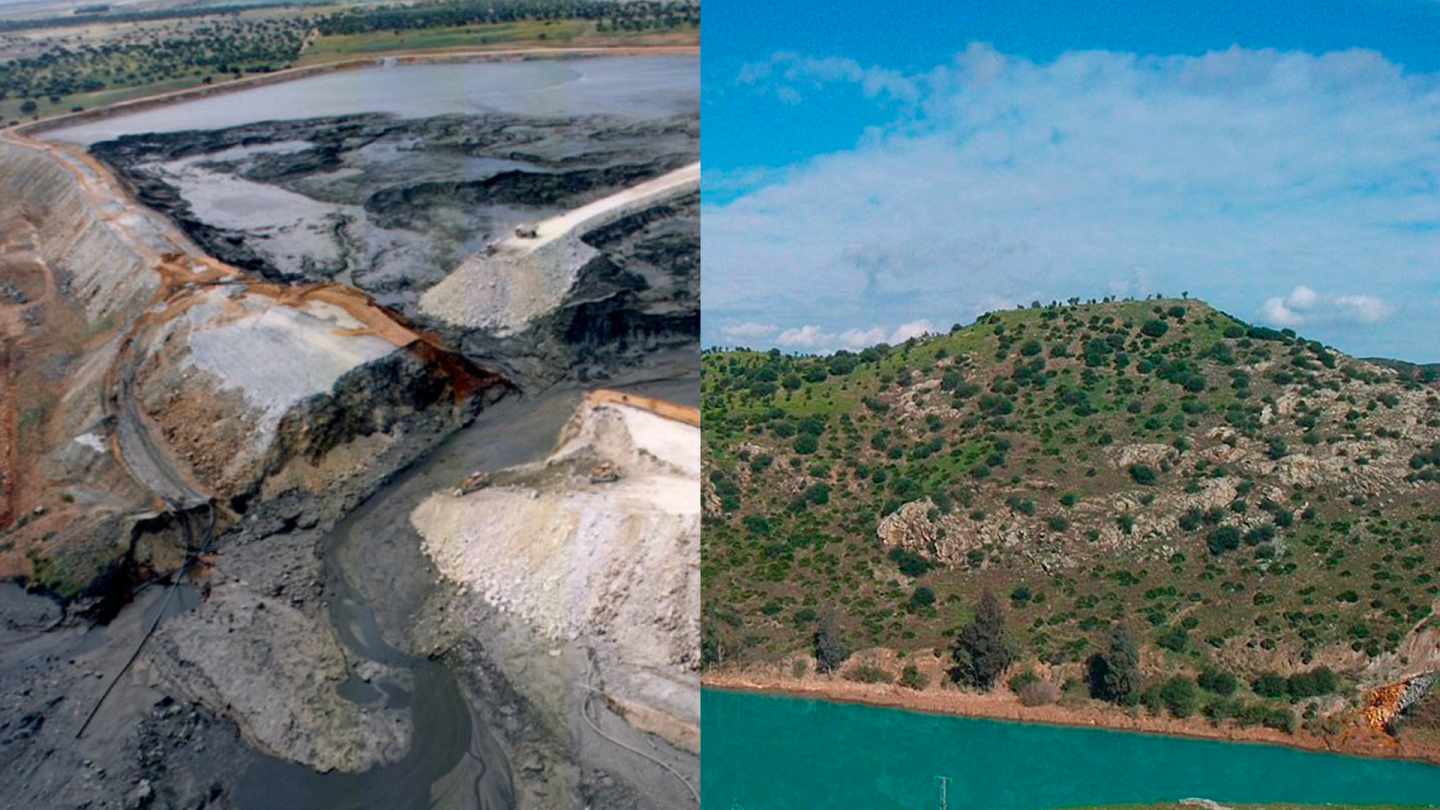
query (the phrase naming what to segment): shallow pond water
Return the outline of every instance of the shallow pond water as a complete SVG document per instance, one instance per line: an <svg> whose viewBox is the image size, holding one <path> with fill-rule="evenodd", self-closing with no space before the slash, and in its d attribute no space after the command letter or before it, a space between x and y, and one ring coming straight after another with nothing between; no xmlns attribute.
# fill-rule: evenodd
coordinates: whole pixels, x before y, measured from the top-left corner
<svg viewBox="0 0 1440 810"><path fill-rule="evenodd" d="M54 130L45 134L46 139L86 144L134 133L171 132L197 128L217 129L260 121L322 117L378 111L413 118L444 114L497 112L517 114L568 116L603 114L648 118L698 111L699 73L695 56L658 57L601 57L439 64L386 65L378 59L376 67L335 72L204 98Z"/></svg>

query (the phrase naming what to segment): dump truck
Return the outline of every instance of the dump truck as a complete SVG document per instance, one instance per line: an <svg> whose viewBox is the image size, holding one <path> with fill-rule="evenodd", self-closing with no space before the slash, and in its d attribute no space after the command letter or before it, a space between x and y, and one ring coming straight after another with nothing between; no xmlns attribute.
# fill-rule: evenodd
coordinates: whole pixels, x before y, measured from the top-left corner
<svg viewBox="0 0 1440 810"><path fill-rule="evenodd" d="M453 492L454 497L461 497L488 486L490 482L490 478L489 474L481 470L477 470L468 475Z"/></svg>

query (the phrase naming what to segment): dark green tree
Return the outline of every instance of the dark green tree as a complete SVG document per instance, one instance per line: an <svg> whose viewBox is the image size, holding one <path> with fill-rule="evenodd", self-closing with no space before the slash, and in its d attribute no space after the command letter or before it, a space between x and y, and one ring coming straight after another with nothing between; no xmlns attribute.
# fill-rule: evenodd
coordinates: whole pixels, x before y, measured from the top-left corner
<svg viewBox="0 0 1440 810"><path fill-rule="evenodd" d="M1089 662L1089 675L1091 694L1096 698L1123 705L1136 705L1141 689L1141 677L1139 669L1139 654L1131 635L1123 625L1117 625L1112 632L1109 648L1106 652L1093 655Z"/></svg>
<svg viewBox="0 0 1440 810"><path fill-rule="evenodd" d="M955 664L951 671L952 680L988 691L1013 661L1013 655L1005 636L1003 607L993 593L988 590L980 596L974 619L961 630L957 637L952 653Z"/></svg>
<svg viewBox="0 0 1440 810"><path fill-rule="evenodd" d="M833 612L828 612L821 618L814 637L815 653L817 661L817 670L827 674L836 671L850 655L851 651L841 635L838 619Z"/></svg>

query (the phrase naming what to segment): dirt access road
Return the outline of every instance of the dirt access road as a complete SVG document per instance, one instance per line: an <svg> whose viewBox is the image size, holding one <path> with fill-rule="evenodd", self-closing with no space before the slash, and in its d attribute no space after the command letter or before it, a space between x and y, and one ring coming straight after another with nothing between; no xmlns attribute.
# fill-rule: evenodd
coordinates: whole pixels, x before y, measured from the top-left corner
<svg viewBox="0 0 1440 810"><path fill-rule="evenodd" d="M686 166L536 224L534 237L513 236L497 243L495 253L532 253L551 243L575 233L592 230L616 218L625 211L636 209L699 186L701 175L701 165L698 161Z"/></svg>

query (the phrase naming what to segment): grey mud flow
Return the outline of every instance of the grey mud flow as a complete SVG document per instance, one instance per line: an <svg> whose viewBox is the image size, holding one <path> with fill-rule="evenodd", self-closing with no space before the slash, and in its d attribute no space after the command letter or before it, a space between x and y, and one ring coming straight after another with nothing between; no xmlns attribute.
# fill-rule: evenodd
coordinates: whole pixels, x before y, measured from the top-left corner
<svg viewBox="0 0 1440 810"><path fill-rule="evenodd" d="M325 543L324 559L331 625L354 668L363 658L410 673L410 686L352 678L341 687L342 696L362 704L410 709L413 723L412 747L402 760L357 774L319 773L303 766L256 753L235 787L236 807L246 810L503 810L516 807L515 775L491 724L498 707L469 704L447 663L402 653L383 638L381 627L398 627L419 611L438 577L408 521L408 515L425 496L476 468L499 469L543 457L584 393L579 387L560 386L537 396L506 399L479 416L474 424L447 439L338 523ZM679 368L670 368L675 377L615 383L617 387L686 404L698 402L698 380ZM380 584L373 575L378 565L389 572L383 583L383 597L370 595L362 583ZM386 614L383 621L376 617L377 604ZM636 769L649 767L637 760Z"/></svg>

